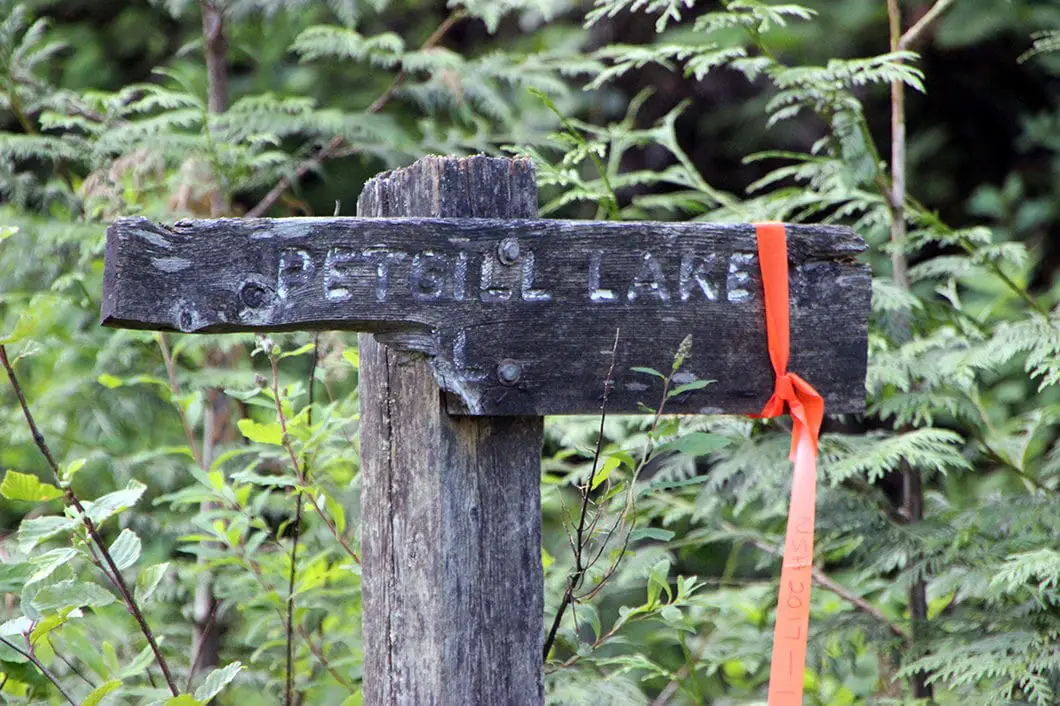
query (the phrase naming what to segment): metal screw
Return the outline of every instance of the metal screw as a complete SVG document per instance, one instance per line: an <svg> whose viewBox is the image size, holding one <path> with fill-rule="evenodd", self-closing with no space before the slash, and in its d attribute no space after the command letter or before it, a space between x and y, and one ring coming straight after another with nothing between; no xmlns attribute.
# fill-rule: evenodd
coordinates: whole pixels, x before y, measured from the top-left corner
<svg viewBox="0 0 1060 706"><path fill-rule="evenodd" d="M520 255L520 246L518 240L514 238L506 238L498 244L497 251L498 258L503 265L511 265L515 263Z"/></svg>
<svg viewBox="0 0 1060 706"><path fill-rule="evenodd" d="M509 359L505 359L500 361L497 367L497 377L502 385L511 386L517 383L521 376L521 366L516 362Z"/></svg>

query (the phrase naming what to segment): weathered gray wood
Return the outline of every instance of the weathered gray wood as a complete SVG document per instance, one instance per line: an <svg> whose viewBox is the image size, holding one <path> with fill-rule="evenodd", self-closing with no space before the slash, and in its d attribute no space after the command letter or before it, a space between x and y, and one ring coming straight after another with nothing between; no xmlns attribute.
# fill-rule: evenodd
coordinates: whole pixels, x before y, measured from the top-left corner
<svg viewBox="0 0 1060 706"><path fill-rule="evenodd" d="M186 331L217 331L340 328L386 334L391 344L427 353L452 412L491 415L595 413L616 330L620 329L615 385L608 407L614 412L638 412L638 403L657 404L658 381L630 368L668 369L675 349L691 333L695 352L683 369L684 380L709 379L716 383L671 401L669 410L676 413L757 413L773 390L774 374L768 360L754 227L697 223L623 223L545 220L496 220L494 210L458 211L476 220L442 220L418 210L418 218L395 218L404 204L386 202L382 218L187 221L168 228L140 219L120 219L108 231L102 320L109 325ZM792 225L788 227L791 269L791 367L823 393L829 412L859 412L863 409L870 268L853 260L865 245L849 228Z"/></svg>
<svg viewBox="0 0 1060 706"><path fill-rule="evenodd" d="M543 589L539 484L542 419L530 417L451 417L424 355L385 346L367 334L360 335L364 688L366 705L539 705L543 700L541 651L543 644ZM475 157L466 159L429 158L371 180L360 197L358 212L364 216L529 217L536 213L536 189L530 162Z"/></svg>

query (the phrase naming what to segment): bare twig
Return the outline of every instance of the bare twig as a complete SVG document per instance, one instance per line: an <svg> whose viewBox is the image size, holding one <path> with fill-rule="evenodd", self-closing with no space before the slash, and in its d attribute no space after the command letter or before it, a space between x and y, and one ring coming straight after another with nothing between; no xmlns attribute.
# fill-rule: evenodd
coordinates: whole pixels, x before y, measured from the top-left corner
<svg viewBox="0 0 1060 706"><path fill-rule="evenodd" d="M616 362L620 330L616 328L616 332L601 400L599 428L590 474L582 490L582 500L577 530L572 541L575 564L574 570L568 575L564 593L543 647L543 660L547 660L549 654L566 610L573 602L575 592L580 585L586 570L583 564L583 553L586 545L584 533L590 497L598 468L604 440L604 431L607 412L607 403L614 384L614 369Z"/></svg>
<svg viewBox="0 0 1060 706"><path fill-rule="evenodd" d="M906 237L906 151L905 86L901 79L891 82L891 166L892 184L889 196L891 219L892 276L896 286L903 291L909 291L908 263L903 249ZM938 0L928 13L906 34L902 34L902 20L898 0L887 0L890 46L892 51L900 50L911 42L937 17L945 10L952 0ZM923 519L923 485L921 470L905 460L901 463L903 482L902 501L907 521L915 523ZM921 576L912 576L909 590L910 632L908 639L911 647L915 648L918 636L927 621L927 608L926 583ZM918 698L931 698L933 689L925 672L918 672L909 677L913 695ZM909 337L911 325L907 318L903 317L896 321L899 336L904 339Z"/></svg>
<svg viewBox="0 0 1060 706"><path fill-rule="evenodd" d="M909 633L902 626L892 621L881 611L869 602L832 578L815 564L812 570L812 579L814 583L830 591L845 600L857 609L878 620L886 626L891 633L900 638L909 638ZM752 537L747 540L757 548L767 553L777 556L783 556L783 548ZM731 532L737 531L734 526L723 523L722 527Z"/></svg>
<svg viewBox="0 0 1060 706"><path fill-rule="evenodd" d="M36 656L31 647L24 650L4 637L0 637L0 642L21 655L33 664L55 687L65 699L69 703L73 706L77 706L77 702L66 692L57 678ZM26 636L27 641L28 643L28 636Z"/></svg>
<svg viewBox="0 0 1060 706"><path fill-rule="evenodd" d="M953 4L955 0L937 0L933 6L908 30L898 38L896 49L901 50L909 49L916 43L927 28L934 22Z"/></svg>
<svg viewBox="0 0 1060 706"><path fill-rule="evenodd" d="M288 587L286 626L286 665L285 706L294 706L294 647L293 632L295 605L295 597L294 592L297 573L297 555L303 511L303 491L299 489L296 496L296 509L293 524ZM313 352L313 360L309 375L309 391L307 420L311 427L315 387L314 383L319 357L319 333L314 335ZM308 459L303 458L304 474L308 476Z"/></svg>
<svg viewBox="0 0 1060 706"><path fill-rule="evenodd" d="M110 577L119 591L127 609L134 618L149 644L173 696L178 696L179 692L151 629L128 587L95 524L89 516L80 500L70 486L65 491L65 501L75 509L89 536L109 568ZM8 359L5 346L0 345L0 363L5 369L35 443L47 462L58 485L62 484L59 466L37 425L31 413L16 374Z"/></svg>
<svg viewBox="0 0 1060 706"><path fill-rule="evenodd" d="M310 158L302 162L291 175L281 177L275 186L253 207L245 214L247 218L255 218L263 216L283 195L291 185L326 160L350 154L349 150L344 152L345 138L337 134L332 138ZM466 11L458 8L450 14L420 46L421 51L437 46L452 27L466 16ZM378 113L391 101L398 89L408 76L408 71L402 68L381 95L365 111L370 114Z"/></svg>

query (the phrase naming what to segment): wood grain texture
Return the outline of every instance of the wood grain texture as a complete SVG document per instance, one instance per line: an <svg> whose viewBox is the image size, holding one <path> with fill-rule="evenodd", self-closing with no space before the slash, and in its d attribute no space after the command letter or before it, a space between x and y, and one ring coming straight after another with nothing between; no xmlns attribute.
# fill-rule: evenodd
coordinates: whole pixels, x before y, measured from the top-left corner
<svg viewBox="0 0 1060 706"><path fill-rule="evenodd" d="M773 374L768 359L754 226L695 223L625 223L547 220L498 220L494 207L452 210L472 217L449 220L428 216L439 211L418 211L416 218L395 218L410 197L380 195L383 218L274 219L187 221L166 228L142 219L120 219L108 231L102 322L108 325L192 332L334 328L382 333L396 347L427 353L452 412L488 415L534 415L596 412L615 334L619 330L615 388L608 405L614 413L635 413L639 403L657 406L659 381L631 368L667 369L681 340L691 333L695 347L680 380L707 379L715 383L671 401L669 411L677 413L751 413L759 411L773 389ZM792 369L821 391L830 413L863 411L871 276L868 267L853 260L865 245L851 230L839 227L790 225ZM493 194L508 183L477 176L472 188ZM501 362L514 366L508 380L499 379ZM455 177L438 166L438 186Z"/></svg>
<svg viewBox="0 0 1060 706"><path fill-rule="evenodd" d="M386 346L369 334L360 335L364 677L365 705L542 704L543 578L541 561L540 456L543 434L540 417L455 417L448 414L434 374L424 355ZM367 184L358 204L358 214L369 216L409 215L501 218L536 214L536 189L530 162L476 157L465 159L426 158L405 169L381 175Z"/></svg>

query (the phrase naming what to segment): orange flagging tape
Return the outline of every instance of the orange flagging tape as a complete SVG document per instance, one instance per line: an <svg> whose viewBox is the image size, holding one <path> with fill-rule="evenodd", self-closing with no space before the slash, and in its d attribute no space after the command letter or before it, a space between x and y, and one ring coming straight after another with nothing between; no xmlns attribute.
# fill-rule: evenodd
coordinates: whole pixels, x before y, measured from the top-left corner
<svg viewBox="0 0 1060 706"><path fill-rule="evenodd" d="M787 370L790 340L788 262L785 225L781 223L756 223L757 246L763 281L768 349L776 377L774 392L759 417L772 417L783 415L786 405L794 422L790 458L794 463L792 490L786 533L771 665L768 698L768 706L796 706L802 704L803 684L810 608L809 600L812 577L817 444L824 411L823 399L805 380Z"/></svg>

